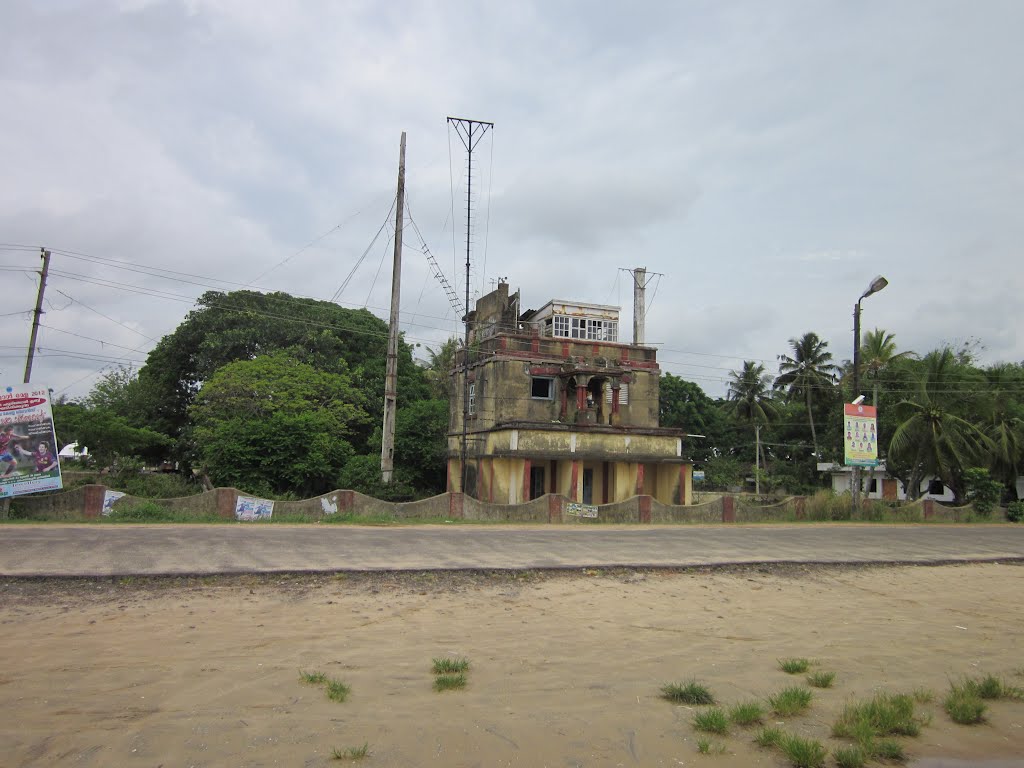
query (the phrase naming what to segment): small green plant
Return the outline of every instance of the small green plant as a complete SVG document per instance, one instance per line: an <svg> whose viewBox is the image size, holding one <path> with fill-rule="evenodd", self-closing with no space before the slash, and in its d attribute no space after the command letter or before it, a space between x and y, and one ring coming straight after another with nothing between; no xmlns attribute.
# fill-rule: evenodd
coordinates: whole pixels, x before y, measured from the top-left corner
<svg viewBox="0 0 1024 768"><path fill-rule="evenodd" d="M718 743L707 737L698 737L696 741L698 753L706 755L713 754L724 754L726 750L725 744Z"/></svg>
<svg viewBox="0 0 1024 768"><path fill-rule="evenodd" d="M807 671L810 665L809 659L804 658L788 658L779 660L779 668L788 674L801 674Z"/></svg>
<svg viewBox="0 0 1024 768"><path fill-rule="evenodd" d="M333 701L340 702L344 702L347 698L351 691L350 687L341 681L333 679L326 679L326 693L328 698Z"/></svg>
<svg viewBox="0 0 1024 768"><path fill-rule="evenodd" d="M698 705L715 705L715 700L709 689L704 685L693 680L684 684L666 684L661 689L661 696L671 702Z"/></svg>
<svg viewBox="0 0 1024 768"><path fill-rule="evenodd" d="M729 719L738 726L749 726L759 724L762 722L764 715L764 710L761 704L756 701L747 701L733 706L729 711Z"/></svg>
<svg viewBox="0 0 1024 768"><path fill-rule="evenodd" d="M912 696L917 703L925 704L930 703L934 700L934 692L929 689L919 687L913 691Z"/></svg>
<svg viewBox="0 0 1024 768"><path fill-rule="evenodd" d="M959 724L969 725L981 723L985 719L986 705L977 692L962 685L951 684L951 689L944 701L944 709L953 721Z"/></svg>
<svg viewBox="0 0 1024 768"><path fill-rule="evenodd" d="M1001 483L990 478L988 469L980 468L969 468L964 471L963 478L967 491L967 498L979 515L985 518L989 517L992 511L999 503L1002 487Z"/></svg>
<svg viewBox="0 0 1024 768"><path fill-rule="evenodd" d="M872 755L875 759L884 760L895 762L906 762L906 756L902 745L898 742L892 739L884 739L874 743L871 751Z"/></svg>
<svg viewBox="0 0 1024 768"><path fill-rule="evenodd" d="M785 737L785 733L781 729L772 727L766 727L759 730L755 737L755 742L760 746L766 748L777 747Z"/></svg>
<svg viewBox="0 0 1024 768"><path fill-rule="evenodd" d="M778 746L794 768L823 768L828 751L818 740L806 739L790 734L786 734Z"/></svg>
<svg viewBox="0 0 1024 768"><path fill-rule="evenodd" d="M768 701L775 713L780 716L785 717L796 715L807 709L812 699L812 693L808 689L793 686L785 689L768 697Z"/></svg>
<svg viewBox="0 0 1024 768"><path fill-rule="evenodd" d="M432 661L433 667L432 667L434 675L463 673L468 670L470 665L468 659L464 658L434 658Z"/></svg>
<svg viewBox="0 0 1024 768"><path fill-rule="evenodd" d="M916 737L920 734L921 720L915 717L914 700L910 695L880 693L868 701L847 704L839 718L832 726L832 736L852 739L865 749L869 751L876 737L896 735Z"/></svg>
<svg viewBox="0 0 1024 768"><path fill-rule="evenodd" d="M436 676L433 686L435 691L440 692L450 690L462 689L466 687L467 679L465 673L457 673L455 674L444 674Z"/></svg>
<svg viewBox="0 0 1024 768"><path fill-rule="evenodd" d="M693 725L695 729L699 731L723 735L728 732L729 721L724 711L718 708L712 708L697 712L694 718Z"/></svg>
<svg viewBox="0 0 1024 768"><path fill-rule="evenodd" d="M989 674L982 678L976 679L964 679L960 685L966 690L975 694L980 698L989 700L1002 699L1008 699L1019 700L1024 698L1024 690L1018 687L1009 685L999 678Z"/></svg>
<svg viewBox="0 0 1024 768"><path fill-rule="evenodd" d="M332 758L338 760L359 760L364 758L369 754L368 743L365 743L358 747L349 747L343 750L335 748L332 751Z"/></svg>
<svg viewBox="0 0 1024 768"><path fill-rule="evenodd" d="M863 768L868 758L865 750L858 746L836 748L832 753L838 768Z"/></svg>
<svg viewBox="0 0 1024 768"><path fill-rule="evenodd" d="M1016 523L1024 520L1024 500L1017 500L1009 503L1007 508L1006 517L1008 521Z"/></svg>
<svg viewBox="0 0 1024 768"><path fill-rule="evenodd" d="M807 678L808 684L817 688L830 688L834 682L835 676L834 672L819 671L810 674Z"/></svg>
<svg viewBox="0 0 1024 768"><path fill-rule="evenodd" d="M324 683L327 681L327 677L324 673L317 671L309 672L300 670L300 680L304 683L314 685L319 685Z"/></svg>

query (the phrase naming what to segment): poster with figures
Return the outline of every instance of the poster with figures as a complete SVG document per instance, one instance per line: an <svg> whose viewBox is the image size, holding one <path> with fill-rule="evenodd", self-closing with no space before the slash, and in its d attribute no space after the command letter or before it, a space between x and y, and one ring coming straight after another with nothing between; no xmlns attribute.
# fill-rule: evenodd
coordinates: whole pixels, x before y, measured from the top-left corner
<svg viewBox="0 0 1024 768"><path fill-rule="evenodd" d="M54 432L49 390L43 385L24 384L4 387L0 394L0 498L61 489L62 481Z"/></svg>
<svg viewBox="0 0 1024 768"><path fill-rule="evenodd" d="M865 466L872 467L878 464L877 416L875 407L861 404L844 404L844 420L845 436L844 441L846 466Z"/></svg>
<svg viewBox="0 0 1024 768"><path fill-rule="evenodd" d="M235 517L239 521L252 521L271 518L274 505L274 501L239 495L236 501Z"/></svg>

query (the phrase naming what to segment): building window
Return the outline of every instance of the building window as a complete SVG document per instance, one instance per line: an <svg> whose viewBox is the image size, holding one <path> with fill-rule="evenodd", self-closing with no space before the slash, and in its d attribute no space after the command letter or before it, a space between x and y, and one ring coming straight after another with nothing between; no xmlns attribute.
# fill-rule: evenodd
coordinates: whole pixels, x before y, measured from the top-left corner
<svg viewBox="0 0 1024 768"><path fill-rule="evenodd" d="M476 389L475 382L470 382L468 386L468 415L475 415Z"/></svg>
<svg viewBox="0 0 1024 768"><path fill-rule="evenodd" d="M569 337L570 331L570 324L568 316L556 315L553 319L553 335L556 337Z"/></svg>
<svg viewBox="0 0 1024 768"><path fill-rule="evenodd" d="M587 338L591 340L606 341L617 341L617 321L590 319L586 319L586 328Z"/></svg>
<svg viewBox="0 0 1024 768"><path fill-rule="evenodd" d="M927 493L933 495L943 495L945 491L945 487L940 479L934 479L929 482Z"/></svg>
<svg viewBox="0 0 1024 768"><path fill-rule="evenodd" d="M570 337L576 339L582 339L586 338L586 324L587 322L585 318L571 318L571 326Z"/></svg>
<svg viewBox="0 0 1024 768"><path fill-rule="evenodd" d="M535 399L544 399L549 400L553 399L554 393L554 381L552 378L540 377L531 377L531 397Z"/></svg>
<svg viewBox="0 0 1024 768"><path fill-rule="evenodd" d="M620 385L619 402L620 405L628 405L628 386L625 382ZM613 391L611 385L606 385L605 394L605 400L607 404L612 405Z"/></svg>
<svg viewBox="0 0 1024 768"><path fill-rule="evenodd" d="M877 483L877 479L872 478L869 483L868 493L877 493L878 489Z"/></svg>

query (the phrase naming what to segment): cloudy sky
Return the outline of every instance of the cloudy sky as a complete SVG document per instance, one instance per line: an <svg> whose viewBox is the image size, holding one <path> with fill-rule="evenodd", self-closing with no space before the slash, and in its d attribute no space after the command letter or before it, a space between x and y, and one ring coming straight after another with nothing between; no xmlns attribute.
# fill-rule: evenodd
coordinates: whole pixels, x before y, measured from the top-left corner
<svg viewBox="0 0 1024 768"><path fill-rule="evenodd" d="M816 330L839 359L852 356L852 306L875 274L885 274L889 287L864 301L864 326L892 330L901 348L920 351L977 338L985 361L1024 361L1018 306L1024 293L1024 215L1024 47L1024 5L1016 0L967 2L726 2L697 0L623 3L515 2L274 2L246 0L50 0L0 3L0 310L7 331L0 349L0 379L20 383L36 292L39 245L54 249L33 379L72 396L85 394L104 366L142 362L155 340L176 328L202 291L257 287L367 307L386 319L390 285L390 224L375 242L394 199L400 133L406 130L409 213L449 281L463 294L466 155L447 115L494 122L474 152L473 294L505 276L530 308L557 297L621 305L624 341L632 323L631 266L662 274L648 286L647 342L659 344L662 366L721 396L729 370L756 358L773 370L790 337ZM408 341L431 347L458 331L457 317L407 225L401 322Z"/></svg>

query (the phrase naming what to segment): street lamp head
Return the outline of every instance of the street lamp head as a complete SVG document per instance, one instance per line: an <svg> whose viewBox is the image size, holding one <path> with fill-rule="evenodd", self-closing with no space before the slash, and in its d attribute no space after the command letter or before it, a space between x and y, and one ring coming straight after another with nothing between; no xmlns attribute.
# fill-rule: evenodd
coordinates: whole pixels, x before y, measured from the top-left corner
<svg viewBox="0 0 1024 768"><path fill-rule="evenodd" d="M871 283L866 291L862 294L861 298L867 297L882 290L888 283L887 279L880 275L879 274Z"/></svg>

